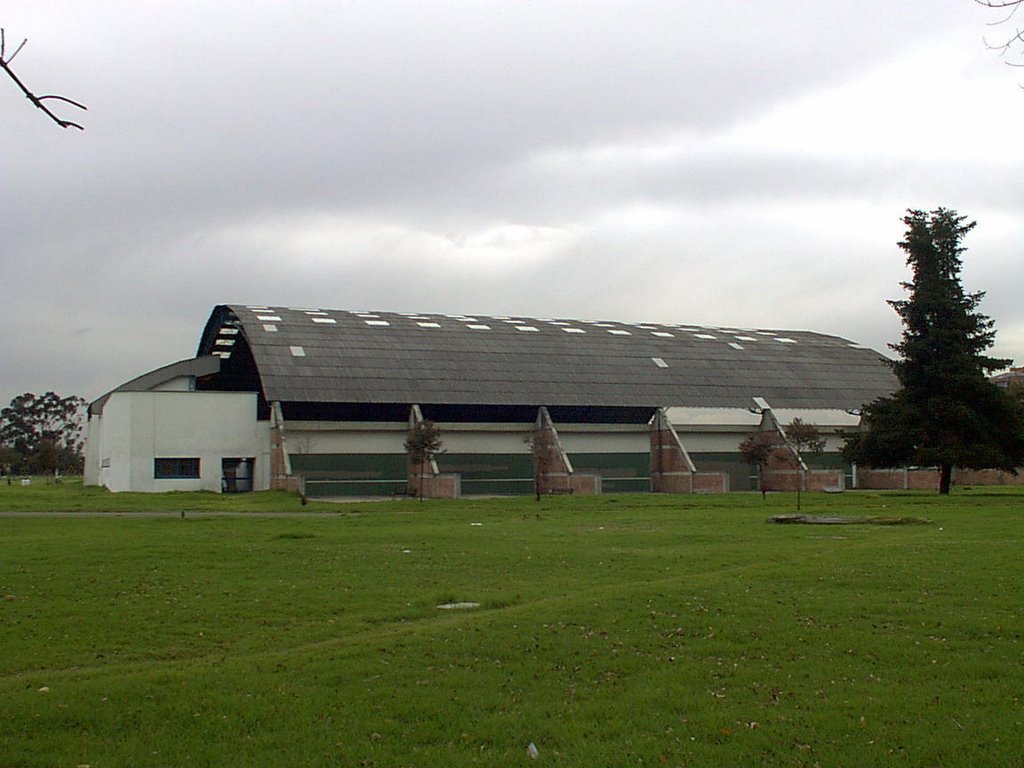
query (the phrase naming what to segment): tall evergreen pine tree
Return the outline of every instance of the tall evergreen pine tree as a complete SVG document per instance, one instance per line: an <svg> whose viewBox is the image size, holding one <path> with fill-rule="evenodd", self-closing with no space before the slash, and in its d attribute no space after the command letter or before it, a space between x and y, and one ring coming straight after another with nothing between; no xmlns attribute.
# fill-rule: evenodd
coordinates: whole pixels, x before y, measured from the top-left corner
<svg viewBox="0 0 1024 768"><path fill-rule="evenodd" d="M876 400L862 409L867 430L849 438L844 452L848 460L875 467L894 467L908 464L940 467L940 493L949 493L953 467L973 469L997 468L1013 471L1024 462L1024 411L1012 397L989 381L986 374L1011 363L985 354L996 338L993 321L977 310L984 292L965 293L960 281L962 241L975 225L953 210L941 208L931 212L910 210L903 220L907 227L905 238L899 245L905 252L914 280L901 284L908 292L908 298L889 302L904 322L902 342L891 346L900 358L891 364L902 387L894 395Z"/></svg>

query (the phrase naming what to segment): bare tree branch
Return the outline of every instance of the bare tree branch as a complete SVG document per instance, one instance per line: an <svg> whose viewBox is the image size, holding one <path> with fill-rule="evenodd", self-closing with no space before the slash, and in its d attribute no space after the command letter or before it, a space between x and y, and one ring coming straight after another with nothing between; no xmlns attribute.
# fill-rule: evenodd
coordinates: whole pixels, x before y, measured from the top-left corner
<svg viewBox="0 0 1024 768"><path fill-rule="evenodd" d="M80 130L84 130L83 126L78 123L60 118L42 102L49 100L61 101L83 110L87 110L87 106L66 97L50 94L39 96L32 92L18 77L11 68L10 64L27 43L27 39L23 40L10 56L6 56L6 44L4 30L0 27L0 66L33 104L40 109L52 120L62 128L74 127Z"/></svg>
<svg viewBox="0 0 1024 768"><path fill-rule="evenodd" d="M1010 55L1019 55L1024 57L1024 29L1018 27L1009 35L996 42L990 42L987 38L983 38L986 47L999 53L1000 57L1006 57ZM1003 17L988 23L988 26L1000 26L1008 23L1021 8L1024 4L1024 0L975 0L976 3L987 8L1006 12ZM1014 61L1006 60L1005 64L1015 67L1024 67L1024 61Z"/></svg>
<svg viewBox="0 0 1024 768"><path fill-rule="evenodd" d="M27 43L27 38L21 42L18 47L6 60L8 63L13 60ZM3 59L4 55L3 29L0 29L0 59Z"/></svg>
<svg viewBox="0 0 1024 768"><path fill-rule="evenodd" d="M1014 10L1021 5L1024 0L975 0L978 4L995 9L1004 9L1009 8Z"/></svg>

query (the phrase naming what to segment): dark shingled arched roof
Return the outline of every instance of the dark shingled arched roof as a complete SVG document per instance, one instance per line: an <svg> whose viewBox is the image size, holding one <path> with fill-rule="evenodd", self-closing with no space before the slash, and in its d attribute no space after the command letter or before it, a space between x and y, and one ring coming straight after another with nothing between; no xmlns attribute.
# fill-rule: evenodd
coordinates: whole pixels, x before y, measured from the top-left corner
<svg viewBox="0 0 1024 768"><path fill-rule="evenodd" d="M897 389L898 383L881 354L844 339L819 333L667 324L379 312L221 304L212 311L197 353L222 357L221 372L210 379L208 388L260 390L266 401L320 403L612 407L750 407L754 397L763 397L775 408L854 408Z"/></svg>

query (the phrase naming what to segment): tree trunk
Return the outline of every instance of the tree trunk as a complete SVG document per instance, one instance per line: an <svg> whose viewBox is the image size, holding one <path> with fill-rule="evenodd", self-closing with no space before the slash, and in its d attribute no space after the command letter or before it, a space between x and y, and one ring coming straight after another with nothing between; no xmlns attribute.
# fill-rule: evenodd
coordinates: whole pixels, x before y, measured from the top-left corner
<svg viewBox="0 0 1024 768"><path fill-rule="evenodd" d="M940 474L939 491L940 495L946 495L950 494L951 484L952 465L948 464L943 464L940 468Z"/></svg>

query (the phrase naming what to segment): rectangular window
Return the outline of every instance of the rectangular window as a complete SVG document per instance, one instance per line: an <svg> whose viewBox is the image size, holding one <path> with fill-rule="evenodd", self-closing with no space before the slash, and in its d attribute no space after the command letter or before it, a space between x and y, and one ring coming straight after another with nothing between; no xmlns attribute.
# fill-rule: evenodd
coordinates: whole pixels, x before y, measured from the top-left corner
<svg viewBox="0 0 1024 768"><path fill-rule="evenodd" d="M200 479L200 458L154 458L154 479Z"/></svg>

